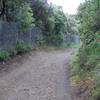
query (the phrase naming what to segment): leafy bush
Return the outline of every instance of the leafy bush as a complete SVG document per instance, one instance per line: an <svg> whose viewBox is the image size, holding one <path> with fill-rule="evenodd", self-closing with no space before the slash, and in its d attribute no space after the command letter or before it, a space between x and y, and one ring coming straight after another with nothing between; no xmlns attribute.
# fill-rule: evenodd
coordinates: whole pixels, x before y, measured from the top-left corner
<svg viewBox="0 0 100 100"><path fill-rule="evenodd" d="M6 51L0 51L0 61L3 61L9 58L9 53Z"/></svg>
<svg viewBox="0 0 100 100"><path fill-rule="evenodd" d="M36 40L36 44L39 46L41 46L45 44L45 41L43 35L42 34L38 36Z"/></svg>
<svg viewBox="0 0 100 100"><path fill-rule="evenodd" d="M23 4L18 10L17 8L18 11L16 13L16 21L20 22L21 26L21 28L20 26L21 31L27 31L25 30L31 26L35 26L34 22L35 20L33 16L33 13L31 8L30 5L26 3L27 4Z"/></svg>
<svg viewBox="0 0 100 100"><path fill-rule="evenodd" d="M97 72L96 70L95 77L92 93L92 98L94 98L94 100L100 100L100 71L99 69ZM100 70L100 68L100 63L98 67L99 67Z"/></svg>
<svg viewBox="0 0 100 100"><path fill-rule="evenodd" d="M92 96L92 100L100 100L100 87L96 87L93 91L92 93L93 95Z"/></svg>
<svg viewBox="0 0 100 100"><path fill-rule="evenodd" d="M24 43L23 41L19 41L16 43L16 47L7 51L8 50L1 50L0 53L0 61L3 61L8 59L8 58L17 54L28 52L32 49L32 46Z"/></svg>
<svg viewBox="0 0 100 100"><path fill-rule="evenodd" d="M78 74L80 69L79 67L78 58L79 60L78 56L74 56L72 60L71 58L70 66L71 65L72 74L74 75Z"/></svg>
<svg viewBox="0 0 100 100"><path fill-rule="evenodd" d="M15 48L18 54L19 53L24 53L30 51L32 49L30 45L26 44L22 41L17 41L16 48Z"/></svg>
<svg viewBox="0 0 100 100"><path fill-rule="evenodd" d="M63 38L64 38L63 34L59 33L60 34L57 34L53 33L55 34L51 33L53 34L48 34L48 36L46 38L46 43L50 45L59 46L61 46L63 43Z"/></svg>

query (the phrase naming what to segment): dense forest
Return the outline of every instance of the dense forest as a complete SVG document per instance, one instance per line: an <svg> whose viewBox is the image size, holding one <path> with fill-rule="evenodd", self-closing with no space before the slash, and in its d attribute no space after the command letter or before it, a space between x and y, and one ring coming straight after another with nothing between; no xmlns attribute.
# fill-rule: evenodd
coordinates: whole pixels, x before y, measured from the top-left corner
<svg viewBox="0 0 100 100"><path fill-rule="evenodd" d="M76 78L74 79L83 81L85 80L89 87L89 90L87 87L87 91L91 91L90 92L89 97L91 97L87 99L92 100L100 100L100 69L100 0L86 0L84 3L80 4L79 8L78 9L77 19L78 19L79 26L78 28L80 33L82 44L80 48L78 53L73 62L73 71ZM88 96L88 93L87 94Z"/></svg>

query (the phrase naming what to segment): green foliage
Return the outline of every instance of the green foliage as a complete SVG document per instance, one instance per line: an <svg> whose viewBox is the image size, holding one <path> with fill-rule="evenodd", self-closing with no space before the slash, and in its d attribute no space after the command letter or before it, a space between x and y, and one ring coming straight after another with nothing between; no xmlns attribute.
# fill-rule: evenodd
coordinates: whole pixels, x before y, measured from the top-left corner
<svg viewBox="0 0 100 100"><path fill-rule="evenodd" d="M63 11L62 12L62 8L54 5L50 5L50 6L52 10L52 14L48 17L47 22L45 36L46 42L51 45L61 45L63 43L64 35L67 31L67 18Z"/></svg>
<svg viewBox="0 0 100 100"><path fill-rule="evenodd" d="M47 44L51 45L58 46L62 45L63 41L63 34L52 34L54 35L50 34L46 37Z"/></svg>
<svg viewBox="0 0 100 100"><path fill-rule="evenodd" d="M73 71L74 69L76 73L74 73L80 77L83 75L86 75L88 72L89 76L91 74L94 78L94 84L90 87L92 87L91 92L91 96L92 94L91 100L99 100L100 98L100 80L99 82L100 76L100 22L99 24L100 20L100 4L99 0L87 0L79 6L77 17L79 24L79 29L82 41L82 45L80 49L79 48L78 59L76 59L76 65L74 61L73 63ZM80 75L79 72L82 72Z"/></svg>
<svg viewBox="0 0 100 100"><path fill-rule="evenodd" d="M78 27L78 23L76 19L76 16L74 15L67 15L67 32L73 34L79 34Z"/></svg>
<svg viewBox="0 0 100 100"><path fill-rule="evenodd" d="M100 99L100 63L98 67L99 67L99 68L98 72L97 70L95 74L95 78L94 85L92 91L92 98L94 98L94 100L99 100Z"/></svg>
<svg viewBox="0 0 100 100"><path fill-rule="evenodd" d="M32 49L30 45L26 44L22 41L18 41L16 45L15 51L16 49L17 53L24 53L30 51Z"/></svg>
<svg viewBox="0 0 100 100"><path fill-rule="evenodd" d="M79 76L79 77L83 75L84 71L80 66L80 62L79 55L78 53L76 54L75 54L71 60L70 64L71 66L72 77L73 76Z"/></svg>
<svg viewBox="0 0 100 100"><path fill-rule="evenodd" d="M62 9L62 7L47 3L47 0L0 0L0 20L2 20L6 22L14 22L18 23L20 30L18 30L19 35L19 37L21 33L27 31L27 29L34 26L39 28L42 32L43 33L39 35L36 41L38 46L45 45L45 44L47 45L62 46L66 35L68 34L66 33L72 34L77 33L77 27L76 22L75 15L71 16L64 13ZM30 47L27 43L25 43L21 40L22 41L18 41L15 48L13 50L9 51L10 53L10 55L15 55L18 53L16 52L21 53L29 51ZM69 42L65 44L70 44Z"/></svg>
<svg viewBox="0 0 100 100"><path fill-rule="evenodd" d="M11 49L7 50L9 54L10 57L12 57L18 54L17 53L17 52L15 48L9 48Z"/></svg>
<svg viewBox="0 0 100 100"><path fill-rule="evenodd" d="M36 43L38 46L42 46L46 43L45 42L43 35L42 34L38 36L36 42Z"/></svg>
<svg viewBox="0 0 100 100"><path fill-rule="evenodd" d="M1 19L8 22L14 21L15 23L15 21L20 23L20 27L22 31L26 30L29 26L34 25L34 20L36 19L34 19L32 10L29 3L26 2L27 0L22 1L24 0L0 0L0 7L1 5L0 10L0 19Z"/></svg>
<svg viewBox="0 0 100 100"><path fill-rule="evenodd" d="M75 15L71 16L65 14L60 6L57 6L52 4L48 4L47 1L48 0L0 0L0 19L10 22L10 21L19 22L20 32L23 32L27 30L27 28L35 26L41 29L43 38L45 42L44 43L57 45L61 45L63 41L65 35L68 33L72 34L77 33L77 31L76 26L77 28L76 22ZM41 36L40 37L41 39Z"/></svg>
<svg viewBox="0 0 100 100"><path fill-rule="evenodd" d="M64 37L67 33L72 34L77 33L77 28L75 16L70 16L65 14L60 6L57 6L52 4L48 4L47 1L48 0L36 0L32 2L32 7L31 5L34 14L35 20L36 18L35 23L35 25L41 29L43 34L44 40L46 44L55 45L62 45L64 38Z"/></svg>
<svg viewBox="0 0 100 100"><path fill-rule="evenodd" d="M7 21L15 21L16 11L18 9L27 1L25 0L24 1L23 3L23 0L0 0L0 19Z"/></svg>
<svg viewBox="0 0 100 100"><path fill-rule="evenodd" d="M34 22L35 20L33 16L33 14L32 9L31 9L29 4L24 4L17 10L16 17L16 21L20 23L21 23L21 30L23 31L30 27L31 26L35 26Z"/></svg>
<svg viewBox="0 0 100 100"><path fill-rule="evenodd" d="M0 61L3 61L9 58L9 53L6 51L2 51L4 50L0 51Z"/></svg>
<svg viewBox="0 0 100 100"><path fill-rule="evenodd" d="M10 57L15 56L15 55L25 53L30 51L31 49L32 51L32 46L28 44L26 44L22 41L18 41L16 44L16 47L12 49L8 50L1 50L0 53L0 61L2 61L6 60Z"/></svg>

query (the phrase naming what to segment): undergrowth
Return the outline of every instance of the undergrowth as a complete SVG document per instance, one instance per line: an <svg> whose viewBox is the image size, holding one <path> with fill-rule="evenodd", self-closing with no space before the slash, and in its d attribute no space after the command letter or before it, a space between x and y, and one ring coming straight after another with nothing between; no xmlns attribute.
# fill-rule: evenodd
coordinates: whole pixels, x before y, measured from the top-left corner
<svg viewBox="0 0 100 100"><path fill-rule="evenodd" d="M24 43L23 41L17 41L15 48L14 48L7 50L1 50L0 53L0 61L4 61L13 56L17 55L18 54L22 54L28 52L32 50L32 46Z"/></svg>
<svg viewBox="0 0 100 100"><path fill-rule="evenodd" d="M89 87L90 90L88 91L91 91L91 96L87 99L90 100L100 100L100 45L98 45L98 43L94 41L94 42L85 47L86 48L81 47L77 53L78 54L75 54L70 63L71 67L72 78L72 82L77 83L75 84L79 83L85 79L87 79L87 77L91 77L91 81L89 85L90 89ZM87 81L89 81L88 79Z"/></svg>
<svg viewBox="0 0 100 100"><path fill-rule="evenodd" d="M9 54L10 56L9 52L5 51L2 51L1 49L0 54L0 61L3 61L9 58Z"/></svg>
<svg viewBox="0 0 100 100"><path fill-rule="evenodd" d="M8 50L1 50L0 53L0 61L3 61L8 59L9 58L18 54L22 54L30 51L34 48L31 47L33 46L25 43L23 42L25 41L17 41L15 48L12 48ZM71 48L79 48L80 45L78 44L69 44L65 43L63 44L58 46L50 45L46 45L46 44L39 46L36 47L35 50L45 50L46 51L57 50Z"/></svg>

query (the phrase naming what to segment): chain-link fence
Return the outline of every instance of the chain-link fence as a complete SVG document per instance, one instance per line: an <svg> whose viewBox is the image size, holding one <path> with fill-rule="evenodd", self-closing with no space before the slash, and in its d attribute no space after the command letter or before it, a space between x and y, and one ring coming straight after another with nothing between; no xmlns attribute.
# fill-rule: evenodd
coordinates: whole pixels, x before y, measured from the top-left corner
<svg viewBox="0 0 100 100"><path fill-rule="evenodd" d="M35 27L34 28L32 27L31 29L31 27L26 30L25 32L21 32L20 29L20 24L15 22L11 22L7 23L9 22L0 21L0 50L8 50L14 48L15 48L17 41L22 41L26 44L31 45L34 47L35 47L38 40L42 34L40 33L42 33L40 29ZM62 42L67 43L79 43L80 41L80 39L78 35L65 34L64 37L64 41Z"/></svg>
<svg viewBox="0 0 100 100"><path fill-rule="evenodd" d="M13 22L11 22L7 23L9 22L0 21L0 50L5 50L3 49L7 50L13 48L15 48L17 41L21 40L22 41L26 43L27 44L34 46L36 45L36 40L39 35L41 32L41 30L40 29L35 27L36 28L30 28L28 29L24 32L20 32L20 26L19 28L20 24Z"/></svg>
<svg viewBox="0 0 100 100"><path fill-rule="evenodd" d="M64 35L64 43L72 43L79 44L80 42L80 36L79 35L67 33L67 34Z"/></svg>

